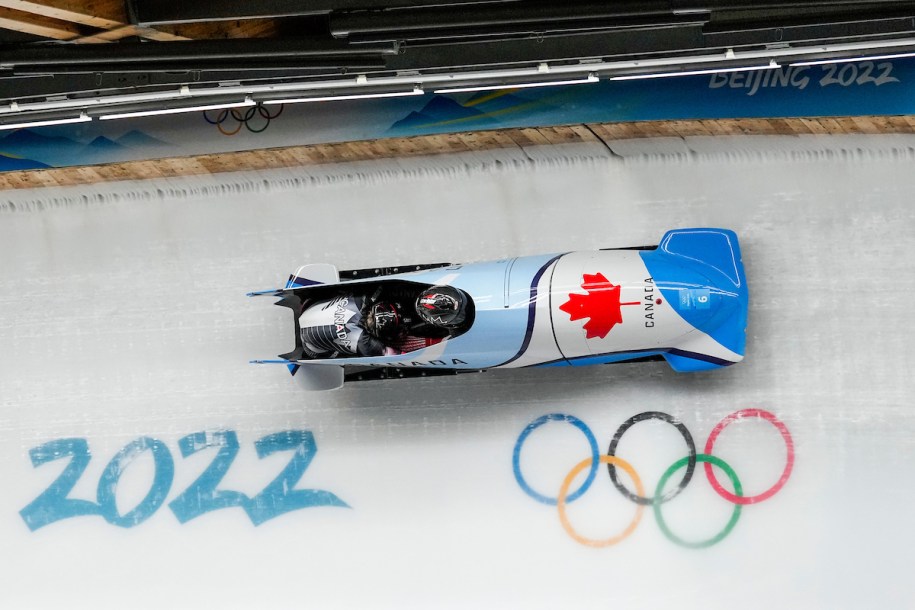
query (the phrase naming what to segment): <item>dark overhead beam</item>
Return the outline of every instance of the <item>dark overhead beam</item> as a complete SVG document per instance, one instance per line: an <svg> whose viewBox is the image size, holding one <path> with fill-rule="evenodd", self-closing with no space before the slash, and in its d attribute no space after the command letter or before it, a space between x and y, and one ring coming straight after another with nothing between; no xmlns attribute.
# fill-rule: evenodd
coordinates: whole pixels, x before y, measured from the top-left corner
<svg viewBox="0 0 915 610"><path fill-rule="evenodd" d="M558 22L542 28L542 24L510 24L469 29L414 31L398 31L380 32L351 35L345 39L353 45L389 41L401 41L409 45L413 42L425 44L456 42L466 42L476 40L509 40L524 37L536 37L569 34L609 32L619 30L648 30L706 24L707 20L702 15L670 15L651 19L641 18L629 18L609 20Z"/></svg>
<svg viewBox="0 0 915 610"><path fill-rule="evenodd" d="M738 30L728 28L724 31L718 31L708 26L704 33L709 44L720 46L740 46L774 44L822 42L855 42L874 39L885 38L902 35L908 36L915 32L915 18L907 17L885 20L819 25L780 26L776 23L768 26L761 24L757 27Z"/></svg>
<svg viewBox="0 0 915 610"><path fill-rule="evenodd" d="M199 65L203 62L217 60L286 59L297 57L346 56L350 55L395 54L399 46L394 43L355 47L332 40L292 39L237 39L233 40L217 40L187 41L168 43L119 43L115 45L63 45L9 48L0 50L0 69L28 65L77 65L173 61L190 62Z"/></svg>
<svg viewBox="0 0 915 610"><path fill-rule="evenodd" d="M182 85L199 86L230 82L258 83L265 82L276 83L292 81L300 82L304 79L323 79L342 76L343 70L301 70L271 71L268 76L264 73L241 72L203 71L191 73L186 72L71 74L20 76L0 76L0 100L10 100L41 99L60 96L101 96L113 94L128 94L164 90L173 90Z"/></svg>
<svg viewBox="0 0 915 610"><path fill-rule="evenodd" d="M432 8L462 6L474 11L481 8L506 6L524 15L528 2L524 0L256 0L129 0L136 14L137 24L144 25L261 18L274 18L366 10L402 12ZM616 0L605 4L613 7L631 6L646 12L710 11L723 9L816 6L833 6L860 2L860 0L846 0L778 1L774 2L730 0ZM560 6L573 11L579 3L573 0ZM869 5L891 4L896 0L872 0ZM590 1L590 5L601 4Z"/></svg>
<svg viewBox="0 0 915 610"><path fill-rule="evenodd" d="M374 56L361 57L349 56L340 60L308 60L250 61L209 62L195 66L192 62L183 63L173 62L146 62L138 64L97 64L66 66L54 64L45 65L37 64L16 67L12 69L13 76L71 74L114 74L168 72L240 72L263 71L267 72L284 71L328 71L384 68L384 62L380 57Z"/></svg>
<svg viewBox="0 0 915 610"><path fill-rule="evenodd" d="M872 7L899 5L900 0L812 0L808 1L796 0L778 0L772 1L760 0L756 1L728 0L669 0L669 5L674 12L691 11L701 11L710 12L730 10L760 10L815 9L820 10L833 8L838 6L859 5L868 5Z"/></svg>
<svg viewBox="0 0 915 610"><path fill-rule="evenodd" d="M602 20L631 17L650 18L684 14L707 15L717 12L753 10L761 12L818 11L844 7L848 10L871 11L884 7L890 8L911 3L879 0L856 0L816 1L804 3L751 3L735 1L653 0L618 0L614 2L568 2L564 4L538 0L517 4L481 4L470 6L423 7L409 10L395 9L350 12L336 11L330 15L329 28L334 37L390 31L416 31L470 29L500 25L541 24L545 29L548 25L569 21Z"/></svg>
<svg viewBox="0 0 915 610"><path fill-rule="evenodd" d="M516 5L482 5L470 7L445 7L421 10L390 10L332 14L330 18L330 32L335 37L345 37L355 34L379 33L388 31L411 32L425 32L436 30L474 29L508 25L533 27L537 25L545 28L562 22L584 22L590 20L609 20L621 18L671 15L670 4L666 2L613 2L574 4L543 3L539 2L524 2L523 8Z"/></svg>
<svg viewBox="0 0 915 610"><path fill-rule="evenodd" d="M399 71L456 69L467 70L477 67L598 58L615 59L635 59L646 56L699 53L732 48L742 48L772 44L815 42L843 42L881 39L893 36L910 36L915 29L915 18L901 18L855 23L783 27L774 25L758 30L734 32L715 32L711 26L692 25L645 31L639 29L565 35L555 35L507 40L488 40L442 44L428 43L406 43L400 54L386 57L387 69Z"/></svg>
<svg viewBox="0 0 915 610"><path fill-rule="evenodd" d="M48 97L67 95L99 95L121 93L138 93L151 84L149 75L102 75L98 77L94 75L79 74L78 75L42 76L12 76L0 78L0 100L11 101L9 100L42 99ZM164 87L173 88L188 81L187 75L181 75L181 82L169 83L159 83Z"/></svg>
<svg viewBox="0 0 915 610"><path fill-rule="evenodd" d="M397 0L393 2L388 0L189 0L133 0L138 23L144 25L260 18L272 18L327 14L333 11L342 10L383 9L393 6L404 7L420 7L441 5L476 4L493 0ZM520 0L499 0L504 2L516 3Z"/></svg>
<svg viewBox="0 0 915 610"><path fill-rule="evenodd" d="M636 57L648 54L678 53L688 51L708 51L708 46L702 34L701 24L663 30L663 35L651 35L639 30L580 34L501 41L479 41L471 43L438 44L428 45L404 45L401 54L385 57L388 69L397 71L457 68L466 69L483 66L504 65L609 57Z"/></svg>
<svg viewBox="0 0 915 610"><path fill-rule="evenodd" d="M792 11L739 11L715 13L704 30L707 34L717 33L740 32L777 28L818 27L825 27L836 25L910 19L915 18L915 2L899 3L899 7L865 11L860 8L848 7L839 7L828 12Z"/></svg>

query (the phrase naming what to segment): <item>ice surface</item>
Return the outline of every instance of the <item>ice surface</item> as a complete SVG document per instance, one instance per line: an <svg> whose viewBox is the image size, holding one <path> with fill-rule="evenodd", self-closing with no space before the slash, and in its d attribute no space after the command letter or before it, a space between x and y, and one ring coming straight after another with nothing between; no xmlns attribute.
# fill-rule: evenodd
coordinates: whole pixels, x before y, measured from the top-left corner
<svg viewBox="0 0 915 610"><path fill-rule="evenodd" d="M0 215L0 608L503 607L545 608L638 607L853 608L910 606L915 587L909 573L915 530L909 520L915 493L915 417L910 408L914 331L904 312L915 297L912 248L915 243L915 178L912 139L817 140L814 147L791 138L748 140L695 139L601 152L550 160L545 152L456 170L445 156L428 161L430 169L360 165L384 179L347 179L346 168L324 169L340 179L275 183L276 173L201 179L224 187L210 191L161 182L10 194L4 208L30 209ZM301 263L332 262L341 268L490 259L513 255L655 243L666 229L689 226L724 226L739 233L751 292L747 360L726 370L679 376L662 363L496 372L447 378L364 383L325 394L301 394L283 368L248 365L249 358L272 357L291 348L289 312L244 292L279 285ZM785 488L766 502L745 506L731 535L709 549L683 549L664 537L649 506L633 534L615 546L593 548L576 543L561 526L556 509L526 496L512 474L512 451L525 426L550 412L573 415L588 425L603 453L620 424L638 412L661 411L681 419L701 452L714 425L731 412L765 408L786 423L797 458ZM96 516L70 517L30 532L19 512L52 484L67 460L32 467L28 450L54 439L86 438L93 458L68 497L94 501L106 466L122 447L143 436L161 440L175 462L167 503L184 491L211 462L215 448L182 458L177 439L204 430L235 430L241 449L218 488L256 495L290 461L288 450L257 459L255 440L285 430L311 430L318 449L297 487L330 491L350 507L320 506L286 512L255 527L241 507L213 510L181 525L166 503L135 527L117 527ZM749 496L776 482L787 458L784 441L772 425L754 418L728 425L713 452L733 466ZM519 466L531 487L554 497L570 468L591 454L582 431L555 420L533 431L519 454ZM665 520L680 537L696 540L716 534L733 509L712 490L700 464L684 493L663 506ZM687 453L682 436L669 424L643 421L623 435L618 450L652 491L665 469ZM613 488L602 466L589 492L567 507L570 523L582 535L600 539L622 531L637 509ZM121 515L143 500L155 475L151 453L145 452L122 473L115 498Z"/></svg>

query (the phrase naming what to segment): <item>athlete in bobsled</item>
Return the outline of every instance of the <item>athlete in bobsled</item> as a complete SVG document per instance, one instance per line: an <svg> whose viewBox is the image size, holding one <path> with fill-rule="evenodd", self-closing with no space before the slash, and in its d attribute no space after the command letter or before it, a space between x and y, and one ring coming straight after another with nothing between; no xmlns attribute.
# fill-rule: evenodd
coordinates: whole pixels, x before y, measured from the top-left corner
<svg viewBox="0 0 915 610"><path fill-rule="evenodd" d="M349 293L305 304L299 319L299 325L303 354L311 359L334 358L349 355L370 357L396 355L436 342L461 331L467 321L468 298L463 292L451 286L433 286L416 294L401 290L383 290L379 288L370 296Z"/></svg>

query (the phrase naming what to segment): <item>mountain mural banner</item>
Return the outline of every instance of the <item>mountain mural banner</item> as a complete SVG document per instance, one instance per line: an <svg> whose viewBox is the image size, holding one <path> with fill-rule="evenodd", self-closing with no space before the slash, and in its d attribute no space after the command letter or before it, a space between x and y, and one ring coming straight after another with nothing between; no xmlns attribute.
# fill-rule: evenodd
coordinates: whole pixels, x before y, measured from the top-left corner
<svg viewBox="0 0 915 610"><path fill-rule="evenodd" d="M59 126L0 131L0 171L76 166L312 144L317 144L504 128L537 127L587 123L661 120L809 117L912 114L915 110L915 58L838 63L812 66L785 66L764 70L619 81L606 80L584 85L501 90L442 95L430 93L413 97L301 103L269 110L264 106L122 120L98 121Z"/></svg>

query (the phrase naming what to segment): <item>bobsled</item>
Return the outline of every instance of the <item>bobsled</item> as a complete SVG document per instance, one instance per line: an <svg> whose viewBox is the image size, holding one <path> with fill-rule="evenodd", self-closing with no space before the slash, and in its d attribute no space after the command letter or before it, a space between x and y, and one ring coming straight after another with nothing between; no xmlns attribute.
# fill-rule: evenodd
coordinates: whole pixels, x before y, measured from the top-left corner
<svg viewBox="0 0 915 610"><path fill-rule="evenodd" d="M439 263L339 271L331 264L302 265L282 288L253 292L248 295L279 297L277 304L293 310L296 346L292 352L252 363L286 365L295 379L308 389L334 389L350 381L441 375L501 368L542 367L568 367L663 359L677 372L705 371L732 365L744 358L748 302L748 290L737 235L728 229L690 228L667 231L657 245L536 255L465 264ZM337 313L328 312L330 332L342 332L341 303L372 302L389 291L401 294L442 289L462 295L462 324L436 333L407 328L394 346L375 356L338 349L317 356L305 329L314 308L325 310L336 302ZM421 299L405 306L420 307Z"/></svg>

